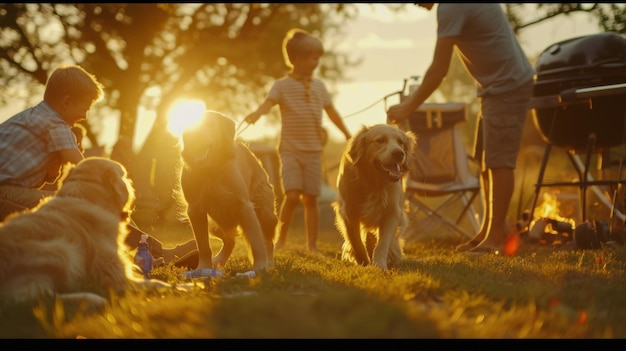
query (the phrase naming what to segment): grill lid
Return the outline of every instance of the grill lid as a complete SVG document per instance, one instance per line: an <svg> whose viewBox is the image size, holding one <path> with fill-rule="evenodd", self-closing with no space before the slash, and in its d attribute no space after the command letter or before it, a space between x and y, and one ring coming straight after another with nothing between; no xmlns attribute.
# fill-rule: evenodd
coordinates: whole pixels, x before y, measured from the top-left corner
<svg viewBox="0 0 626 351"><path fill-rule="evenodd" d="M592 147L597 151L626 143L626 37L615 33L600 33L587 36L575 38L553 44L541 53L535 65L537 73L534 84L533 97L531 101L535 124L545 141L558 146L576 150L584 150Z"/></svg>
<svg viewBox="0 0 626 351"><path fill-rule="evenodd" d="M543 51L538 58L535 65L536 69L535 85L533 93L534 97L544 97L561 94L566 91L582 88L605 86L626 83L626 36L611 32L607 32L570 39L553 44Z"/></svg>
<svg viewBox="0 0 626 351"><path fill-rule="evenodd" d="M539 56L535 65L538 79L554 75L561 75L579 70L586 70L594 68L605 68L609 69L622 68L626 67L626 36L610 32L607 32L574 38L559 42L552 45L545 49Z"/></svg>

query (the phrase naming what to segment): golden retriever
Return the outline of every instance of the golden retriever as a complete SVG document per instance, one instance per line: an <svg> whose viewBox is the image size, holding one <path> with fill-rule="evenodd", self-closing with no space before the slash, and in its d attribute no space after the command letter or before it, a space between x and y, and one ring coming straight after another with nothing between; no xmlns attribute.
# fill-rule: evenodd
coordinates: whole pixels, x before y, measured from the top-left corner
<svg viewBox="0 0 626 351"><path fill-rule="evenodd" d="M121 164L102 157L85 158L75 166L69 165L64 168L60 180L60 187L55 196L45 198L32 210L10 215L0 226L0 296L6 301L25 301L47 296L55 296L62 300L73 302L85 301L90 308L101 308L106 304L105 293L123 293L132 286L172 287L168 284L154 279L145 280L137 276L125 244L129 215L135 196L131 181L127 178L125 169Z"/></svg>
<svg viewBox="0 0 626 351"><path fill-rule="evenodd" d="M364 125L348 143L342 157L337 178L338 197L334 205L336 226L344 238L342 249L342 260L353 262L360 265L371 264L383 269L392 268L401 262L403 255L399 237L400 232L405 224L403 181L411 164L416 143L416 136L410 131L405 132L392 125L380 124L369 127Z"/></svg>
<svg viewBox="0 0 626 351"><path fill-rule="evenodd" d="M204 113L198 125L183 132L181 140L181 152L182 166L180 170L180 186L184 211L190 223L197 243L199 256L198 269L223 267L233 251L236 235L241 231L248 246L248 257L252 264L252 270L256 272L270 269L274 264L274 239L277 220L274 190L267 173L260 161L244 143L235 139L235 121L218 112L209 110ZM209 233L220 239L223 245L214 258L209 243Z"/></svg>

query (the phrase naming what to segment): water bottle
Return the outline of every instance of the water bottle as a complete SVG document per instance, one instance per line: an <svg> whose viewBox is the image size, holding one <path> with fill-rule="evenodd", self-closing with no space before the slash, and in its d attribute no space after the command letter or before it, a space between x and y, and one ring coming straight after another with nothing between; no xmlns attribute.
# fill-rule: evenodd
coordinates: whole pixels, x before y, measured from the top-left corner
<svg viewBox="0 0 626 351"><path fill-rule="evenodd" d="M414 75L410 77L408 88L407 96L412 94L420 85L419 80L420 76Z"/></svg>
<svg viewBox="0 0 626 351"><path fill-rule="evenodd" d="M153 262L153 258L149 250L148 243L147 238L148 240L148 234L142 234L138 246L136 254L134 258L134 262L140 267L145 278L149 278L152 267Z"/></svg>

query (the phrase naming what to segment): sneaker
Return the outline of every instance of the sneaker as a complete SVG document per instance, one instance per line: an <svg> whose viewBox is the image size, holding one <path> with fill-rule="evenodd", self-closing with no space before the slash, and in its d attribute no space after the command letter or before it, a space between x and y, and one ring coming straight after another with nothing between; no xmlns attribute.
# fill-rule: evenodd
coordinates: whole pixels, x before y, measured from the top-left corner
<svg viewBox="0 0 626 351"><path fill-rule="evenodd" d="M188 271L182 273L182 277L187 279L198 278L214 277L223 276L224 272L220 270L212 269L197 269L195 270Z"/></svg>

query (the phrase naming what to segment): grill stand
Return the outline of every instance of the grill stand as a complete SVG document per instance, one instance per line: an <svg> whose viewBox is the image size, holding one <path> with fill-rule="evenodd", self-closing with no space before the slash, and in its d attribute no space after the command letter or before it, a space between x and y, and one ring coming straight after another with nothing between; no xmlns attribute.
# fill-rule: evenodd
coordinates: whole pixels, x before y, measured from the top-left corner
<svg viewBox="0 0 626 351"><path fill-rule="evenodd" d="M578 187L580 192L581 212L581 218L584 223L587 219L587 211L586 196L589 186L593 190L604 205L611 209L610 219L611 223L615 215L623 224L626 220L626 216L621 212L615 208L615 204L616 196L613 197L613 201L609 202L601 191L597 186L613 186L617 187L621 184L626 184L626 180L621 180L622 160L620 162L618 178L614 180L593 180L589 174L589 167L592 154L595 148L595 144L596 138L595 134L591 134L588 139L586 158L584 164L578 155L576 155L574 150L566 150L567 155L578 174L578 181L544 183L543 180L549 157L551 153L553 144L547 143L540 168L537 182L535 185L535 191L532 208L530 214L530 221L534 221L534 212L536 207L540 192L543 187ZM606 167L603 162L603 168Z"/></svg>

